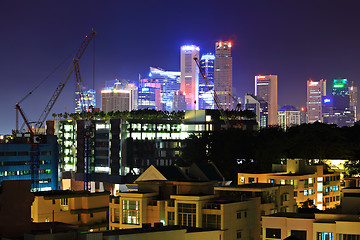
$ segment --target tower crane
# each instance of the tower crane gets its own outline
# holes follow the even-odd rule
[[[217,94],[214,88],[213,94],[213,98],[216,105],[228,129],[231,127],[229,120],[224,111],[224,110],[221,105]],[[202,76],[203,77],[208,88],[210,90],[209,86],[210,84],[208,79],[206,75],[200,65],[199,59],[195,57],[194,60]]]
[[[32,128],[30,123],[26,117],[20,105],[25,99],[33,93],[33,91],[30,92],[15,105],[16,113],[16,132],[19,132],[18,123],[18,118],[19,112],[24,122],[28,128],[31,136],[30,141],[31,149],[30,153],[31,175],[31,181],[32,189],[36,192],[39,188],[39,163],[40,165],[39,156],[40,151],[39,146],[39,140],[36,135],[51,111],[55,103],[69,79],[73,72],[79,73],[79,61],[94,36],[95,36],[96,32],[92,28],[92,33],[86,36],[81,45],[74,56],[72,64],[68,68],[64,76],[61,80],[39,118],[34,125],[34,131]],[[81,78],[76,78],[78,85],[81,85]]]

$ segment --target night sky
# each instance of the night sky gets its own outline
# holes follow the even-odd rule
[[[91,33],[91,26],[96,30],[95,47],[92,41],[80,62],[83,81],[91,88],[93,84],[93,60],[95,56],[95,87],[98,92],[105,85],[105,81],[117,78],[137,81],[139,74],[146,76],[150,66],[159,67],[168,70],[180,71],[180,45],[193,44],[200,46],[201,54],[214,51],[216,40],[233,41],[233,77],[234,95],[243,98],[245,93],[254,93],[254,75],[259,74],[278,74],[278,102],[280,106],[287,104],[304,107],[306,96],[306,81],[310,78],[317,80],[322,78],[330,80],[340,77],[347,78],[357,86],[360,82],[360,1],[336,1],[326,0],[322,1],[268,0],[264,1],[250,0],[207,1],[199,0],[126,1],[122,0],[114,1],[65,0],[53,1],[46,0],[22,1],[0,1],[0,114],[0,134],[10,133],[15,127],[15,114],[14,105],[39,83],[78,47],[87,33]],[[64,74],[66,68],[72,62],[70,57],[62,67],[27,99],[21,105],[30,121],[37,120]],[[56,103],[52,112],[73,112],[74,85],[75,79],[73,75]],[[100,105],[100,95],[96,104]]]

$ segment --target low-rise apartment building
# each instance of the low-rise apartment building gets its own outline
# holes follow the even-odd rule
[[[340,173],[326,170],[323,165],[305,165],[305,160],[292,159],[288,159],[285,165],[273,165],[273,172],[267,173],[238,173],[238,185],[258,183],[270,183],[284,185],[288,184],[294,186],[294,196],[299,207],[306,201],[313,201],[314,205],[319,209],[322,210],[334,208],[338,205],[340,205]]]
[[[33,222],[61,222],[76,225],[82,230],[103,230],[108,228],[107,214],[109,207],[109,192],[100,192],[92,193],[85,191],[47,191],[43,192],[34,192],[34,200],[31,209],[31,215]]]
[[[206,228],[221,230],[221,239],[259,239],[261,234],[261,215],[269,214],[277,212],[289,212],[296,211],[296,203],[293,196],[293,186],[287,185],[276,185],[270,184],[248,185],[229,187],[214,187],[215,181],[197,181],[184,178],[185,174],[175,166],[162,168],[151,166],[136,181],[138,188],[138,192],[121,192],[111,198],[110,209],[109,227],[111,230],[120,229],[138,228],[145,224],[154,224],[160,222],[166,225],[179,225],[191,227]]]

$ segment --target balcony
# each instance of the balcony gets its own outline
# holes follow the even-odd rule
[[[204,205],[203,209],[210,209],[221,210],[221,204],[215,203],[208,203]]]

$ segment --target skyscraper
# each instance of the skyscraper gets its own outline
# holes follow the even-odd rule
[[[157,79],[141,79],[138,94],[138,109],[149,109],[162,110],[161,105],[161,85]]]
[[[207,78],[208,82],[208,84],[206,84],[206,82],[203,77],[204,76],[200,76],[199,83],[199,109],[214,109],[214,100],[213,96],[214,86],[214,65],[215,57],[213,54],[209,53],[201,56],[200,65]]]
[[[164,110],[169,111],[173,111],[172,107],[172,103],[174,99],[174,92],[180,90],[180,77],[181,73],[180,72],[172,71],[166,71],[160,68],[158,68],[150,67],[149,78],[155,80],[156,80],[160,83],[161,87],[161,108]]]
[[[96,102],[95,98],[96,94],[96,91],[92,89],[86,90],[87,89],[83,86],[80,86],[81,89],[82,87],[83,95],[83,99],[81,99],[79,89],[76,89],[75,94],[75,112],[78,113],[82,112],[84,110],[82,109],[86,109],[88,111],[92,110],[90,109],[96,107]]]
[[[232,96],[231,98],[232,92],[232,60],[231,53],[232,43],[227,41],[223,42],[219,41],[221,42],[216,42],[215,47],[215,59],[214,82],[214,89],[216,92],[219,99],[219,104],[224,109],[231,109],[233,104],[232,103]]]
[[[199,54],[200,48],[194,45],[186,45],[181,47],[181,86],[180,84],[181,91],[185,97],[186,106],[186,110],[198,110],[198,106],[199,102],[198,100],[199,80],[199,70],[193,58],[199,58]]]
[[[244,107],[245,105],[245,110],[249,110],[253,111],[256,115],[256,119],[260,127],[260,128],[264,128],[268,126],[268,104],[263,98],[254,96],[255,95],[250,94],[246,94],[245,97],[245,102]]]
[[[129,111],[137,109],[137,92],[138,88],[134,84],[129,82],[125,80],[122,81],[116,80],[112,81],[107,81],[106,86],[101,92],[101,110],[105,112],[116,111]]]
[[[261,97],[263,99],[268,103],[269,114],[268,115],[268,124],[271,125],[276,125],[278,124],[277,117],[277,75],[257,75],[259,76],[255,76],[255,94],[257,97]]]
[[[310,80],[307,81],[307,123],[313,123],[317,121],[322,122],[323,122],[322,111],[322,100],[323,96],[326,96],[326,80],[321,79],[320,81],[314,81],[310,79]]]
[[[353,86],[353,84],[352,82],[352,86],[349,87],[350,102],[350,106],[351,110],[354,114],[355,122],[358,120],[358,107],[357,109],[358,101],[358,96],[357,87]]]
[[[353,126],[355,118],[353,110],[350,105],[350,96],[348,83],[347,79],[334,79],[332,89],[332,96],[327,97],[323,99],[323,117],[324,123],[336,124],[340,127],[347,126]]]

